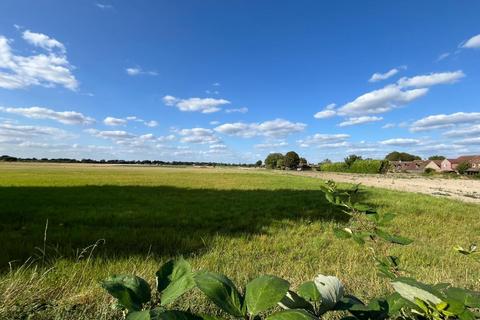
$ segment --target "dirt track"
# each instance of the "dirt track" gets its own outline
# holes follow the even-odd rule
[[[337,182],[358,183],[368,186],[391,189],[410,192],[422,193],[440,197],[446,197],[474,203],[480,204],[480,180],[468,179],[449,179],[433,177],[432,178],[411,174],[393,174],[379,175],[357,174],[339,173],[317,172],[290,172],[293,174],[315,177],[326,180],[332,180]]]

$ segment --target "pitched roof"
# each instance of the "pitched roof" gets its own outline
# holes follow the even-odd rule
[[[453,165],[453,163],[458,164],[464,162],[473,162],[471,161],[478,162],[476,161],[480,162],[480,155],[470,155],[466,156],[461,156],[455,159],[448,159]]]

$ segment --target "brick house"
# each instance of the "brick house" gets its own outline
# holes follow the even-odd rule
[[[425,166],[424,170],[428,169],[432,169],[437,172],[440,172],[441,170],[441,168],[442,160],[430,160],[426,166]]]
[[[467,170],[467,174],[476,174],[480,173],[480,155],[471,155],[469,156],[461,156],[455,159],[444,159],[441,163],[441,171],[448,172],[452,172],[456,171],[457,166],[461,163],[466,162],[470,164],[471,168]]]

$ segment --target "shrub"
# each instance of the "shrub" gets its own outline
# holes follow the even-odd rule
[[[466,171],[471,167],[470,163],[466,162],[461,162],[463,163],[458,164],[457,168],[456,168],[459,174],[465,174]]]
[[[321,164],[320,169],[320,171],[333,172],[348,172],[348,168],[346,164],[343,162],[338,162],[334,163],[327,163]]]
[[[352,155],[350,155],[344,159],[345,164],[350,168],[356,161],[361,160],[362,160],[362,157],[354,154]]]
[[[387,171],[388,167],[388,161],[382,160],[356,160],[351,166],[349,172],[356,173],[384,173]]]
[[[426,168],[424,171],[425,174],[429,174],[430,175],[435,173],[435,170],[432,168]]]

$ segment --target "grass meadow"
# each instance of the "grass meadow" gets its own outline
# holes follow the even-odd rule
[[[109,299],[99,286],[99,281],[113,273],[135,273],[154,284],[154,274],[161,263],[170,257],[184,255],[196,269],[207,269],[227,274],[241,286],[258,274],[274,274],[289,280],[294,288],[301,282],[312,279],[318,273],[336,275],[344,282],[348,291],[366,299],[391,291],[387,280],[378,276],[369,251],[353,242],[334,238],[332,227],[346,224],[348,217],[328,204],[319,188],[323,181],[313,178],[289,175],[263,170],[212,169],[39,164],[0,164],[0,319],[118,319],[118,313],[111,308]],[[360,195],[362,202],[375,206],[382,212],[393,212],[399,215],[388,229],[414,239],[414,243],[408,246],[393,246],[391,253],[399,256],[405,269],[419,280],[426,282],[450,282],[463,287],[480,290],[480,268],[466,258],[455,253],[452,248],[455,244],[466,245],[480,238],[480,206],[417,194],[362,187]],[[197,291],[180,299],[179,308],[203,311],[211,305],[196,303],[203,299]]]

